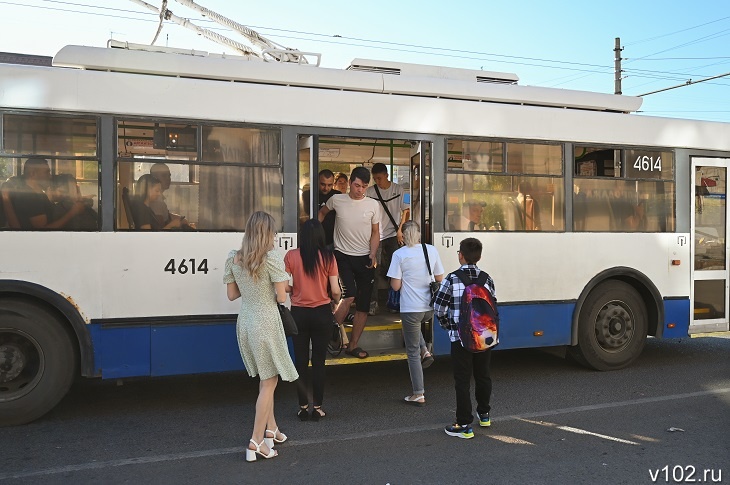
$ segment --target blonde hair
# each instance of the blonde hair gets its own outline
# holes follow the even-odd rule
[[[247,222],[241,248],[239,251],[241,258],[240,264],[243,269],[247,271],[254,280],[258,280],[261,275],[261,269],[265,265],[267,252],[273,249],[273,240],[275,236],[275,222],[273,217],[268,213],[261,211],[257,211],[252,214]]]
[[[412,247],[420,243],[421,234],[419,225],[414,221],[408,221],[403,224],[402,229],[403,239],[405,243],[408,247]]]

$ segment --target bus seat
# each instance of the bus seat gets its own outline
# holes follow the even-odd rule
[[[130,199],[129,190],[127,187],[123,187],[121,196],[124,209],[129,229],[135,230],[135,224],[132,213],[130,203]]]

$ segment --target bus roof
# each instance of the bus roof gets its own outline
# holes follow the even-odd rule
[[[639,110],[642,98],[584,91],[516,85],[518,77],[513,74],[356,59],[347,70],[326,68],[304,65],[252,61],[240,56],[214,56],[202,51],[158,52],[113,48],[102,48],[78,46],[65,46],[53,58],[53,66],[69,68],[188,78],[338,90],[500,103],[626,113]]]

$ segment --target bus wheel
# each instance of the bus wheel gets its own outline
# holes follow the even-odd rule
[[[583,365],[598,370],[615,370],[630,365],[640,354],[646,342],[648,323],[648,316],[645,304],[636,290],[624,281],[611,280],[600,284],[588,295],[580,311],[578,326],[578,346],[569,348],[572,356]]]
[[[49,411],[65,396],[73,381],[77,367],[77,357],[72,340],[60,321],[50,313],[37,305],[21,300],[0,300],[0,426],[8,426],[28,423],[40,417]]]

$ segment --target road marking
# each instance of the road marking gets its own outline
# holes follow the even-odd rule
[[[584,430],[577,428],[566,426],[558,426],[557,429],[574,433],[592,436],[621,443],[633,445],[638,445],[638,443],[614,437]]]
[[[1,480],[53,475],[90,470],[182,460],[239,453],[243,455],[246,448],[241,446],[206,450],[105,461],[84,463],[51,468],[4,473],[0,473]],[[499,423],[509,421],[569,414],[579,412],[607,409],[661,402],[724,394],[730,393],[730,387],[712,390],[637,399],[632,400],[590,405],[527,413],[492,418],[492,422]],[[336,439],[326,438],[303,440],[292,440],[288,447],[294,447],[373,438],[379,438],[402,434],[439,430],[441,426],[426,425],[414,427],[399,428],[341,436]]]
[[[520,421],[542,426],[551,427],[561,430],[578,434],[587,435],[631,445],[638,445],[638,443],[614,437],[596,433],[581,429],[568,426],[561,426],[555,423],[542,421],[538,421],[522,418]]]

